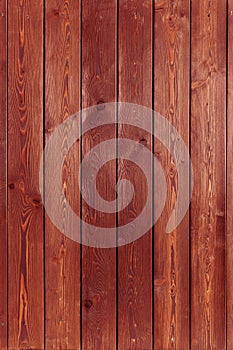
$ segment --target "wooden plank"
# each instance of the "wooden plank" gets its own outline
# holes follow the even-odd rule
[[[104,103],[115,101],[116,97],[116,49],[116,1],[112,0],[99,0],[101,1],[90,0],[82,3],[82,85],[83,89],[82,94],[82,109],[99,104],[94,117],[98,116],[98,112],[103,111]],[[106,249],[94,248],[83,246],[82,251],[82,329],[83,349],[109,349],[107,348],[115,349],[116,339],[116,249]],[[116,177],[116,161],[111,161],[101,170],[101,174],[97,177],[96,185],[102,196],[107,200],[114,200],[115,195]],[[116,131],[114,126],[97,128],[85,134],[82,141],[82,154],[84,158],[86,153],[96,145],[107,139],[114,138]],[[98,212],[92,209],[83,201],[82,214],[83,219],[92,225],[110,227],[114,227],[116,222],[115,214],[106,215],[106,213]],[[82,235],[88,235],[88,231],[83,227]],[[103,153],[97,156],[105,156],[103,149]]]
[[[191,336],[191,343],[192,349],[226,349],[226,342],[225,277],[225,178],[226,174],[225,169],[226,107],[226,5],[225,1],[211,1],[205,0],[203,2],[192,2],[192,90],[191,133],[191,155],[194,168],[195,184],[191,208]]]
[[[46,141],[50,137],[55,128],[70,116],[80,110],[80,65],[80,2],[73,0],[47,0],[46,5],[46,55],[45,59],[46,81],[46,108],[45,123]],[[46,267],[46,349],[80,349],[80,245],[64,236],[52,223],[47,215],[46,217],[45,227],[46,243],[45,261]],[[65,141],[62,149],[68,153],[63,167],[63,188],[67,188],[66,197],[79,216],[79,192],[74,174],[78,173],[80,154],[79,141],[68,151]],[[64,133],[64,141],[66,136]]]
[[[153,328],[152,323],[152,232],[151,230],[141,238],[127,245],[118,248],[118,343],[119,349],[151,349]],[[152,1],[135,1],[119,0],[119,27],[118,31],[119,45],[119,101],[133,103],[152,108]],[[118,163],[118,181],[127,178],[135,187],[135,196],[127,207],[118,214],[118,226],[128,224],[131,220],[133,229],[133,221],[140,213],[147,201],[151,201],[150,193],[148,194],[143,172],[132,162],[120,159]],[[135,129],[122,124],[119,128],[118,138],[129,138],[144,145],[150,150],[152,149],[152,136],[141,129]],[[151,132],[152,130],[152,112],[151,114]],[[146,170],[152,172],[152,163],[151,168]],[[135,152],[134,145],[131,152]]]
[[[233,169],[233,124],[232,120],[233,106],[233,48],[232,44],[233,32],[233,1],[229,0],[228,3],[228,71],[228,90],[227,131],[227,198],[226,196],[227,204],[227,349],[233,348],[233,331],[232,327],[233,321],[233,233],[232,235],[233,229],[233,183],[232,179]]]
[[[175,168],[171,157],[164,147],[155,138],[154,151],[164,169],[167,182],[167,200],[163,213],[155,226],[154,239],[154,349],[175,349],[184,350],[189,349],[189,233],[189,219],[187,213],[180,225],[171,234],[166,234],[166,226],[177,198],[177,182],[179,169]],[[189,140],[189,33],[190,24],[189,0],[175,1],[155,1],[154,24],[154,109],[169,120],[177,129],[188,148]],[[171,140],[170,148],[176,150],[176,143]],[[187,178],[187,192],[189,190]],[[155,185],[156,190],[156,178]]]
[[[44,335],[43,265],[43,212],[38,180],[39,176],[39,166],[43,143],[43,0],[32,2],[26,0],[8,1],[8,73],[8,197],[8,327],[8,349],[43,349]]]
[[[6,219],[6,123],[7,121],[6,110],[7,99],[6,82],[7,69],[6,54],[7,20],[6,1],[4,0],[0,0],[0,50],[1,54],[0,59],[0,78],[1,82],[0,87],[0,108],[1,112],[0,125],[0,161],[1,165],[0,174],[0,243],[0,287],[1,285],[0,294],[0,349],[6,349],[7,345],[7,242]]]

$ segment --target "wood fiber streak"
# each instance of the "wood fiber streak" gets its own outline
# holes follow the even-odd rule
[[[150,230],[141,238],[125,246],[119,247],[118,252],[118,337],[119,349],[152,349],[152,335],[153,331],[152,320],[152,231]],[[119,101],[139,104],[151,108],[152,102],[152,1],[133,1],[119,0],[119,27],[118,31],[119,63]],[[131,229],[134,230],[134,221],[142,210],[146,202],[152,200],[151,194],[148,194],[146,182],[142,172],[135,164],[121,158],[118,162],[118,180],[127,179],[134,185],[135,196],[127,207],[119,213],[118,218],[119,226],[132,222]],[[142,144],[150,150],[152,149],[152,136],[141,129],[132,128],[122,124],[119,128],[118,138],[130,138],[137,143]],[[133,146],[128,154],[135,154],[137,148]],[[152,225],[152,213],[148,213],[148,219]],[[149,169],[143,169],[152,173],[152,165]],[[151,114],[151,132],[152,130],[152,112]],[[143,158],[143,153],[139,156]]]
[[[0,243],[0,283],[0,349],[5,349],[7,345],[7,243],[6,220],[6,120],[6,104],[7,92],[5,86],[6,82],[7,64],[6,59],[7,61],[6,53],[7,22],[6,1],[4,0],[0,0],[0,50],[1,54],[0,59],[0,79],[1,83],[0,88],[0,108],[1,112],[0,123],[0,162],[1,166],[0,171]]]
[[[13,350],[20,349],[43,349],[44,333],[43,267],[43,212],[39,187],[39,166],[43,143],[43,12],[43,1],[39,0],[33,3],[28,0],[19,0],[15,1],[9,0],[8,5],[8,127],[8,250],[8,348]]]
[[[80,55],[80,2],[73,0],[47,0],[46,5],[46,34],[45,43],[46,55],[45,60],[46,86],[46,105],[45,124],[46,142],[54,130],[54,129],[70,116],[80,110],[80,73],[79,69]],[[69,350],[80,349],[80,245],[64,236],[52,223],[46,215],[45,229],[46,245],[45,257],[46,271],[46,349],[65,349]],[[79,191],[74,177],[78,172],[80,160],[80,148],[78,140],[69,152],[67,148],[66,139],[68,134],[71,130],[65,129],[63,149],[67,154],[63,167],[63,189],[69,203],[74,205],[78,216],[80,213]],[[64,203],[64,220],[66,220],[67,207]]]
[[[174,161],[164,147],[155,138],[154,151],[164,170],[167,183],[167,200],[162,214],[155,226],[154,239],[154,350],[169,349],[185,350],[189,348],[189,227],[188,212],[178,228],[169,234],[166,233],[166,226],[177,199],[179,168],[175,166]],[[188,148],[189,144],[189,42],[190,19],[189,8],[189,0],[167,0],[163,1],[155,1],[154,26],[154,105],[155,113],[158,112],[173,124],[179,132]],[[170,147],[176,155],[177,146],[176,141],[171,138]],[[156,187],[160,185],[155,179],[155,192],[154,196],[156,202]],[[187,192],[189,190],[189,183],[187,174],[186,183]]]
[[[226,3],[222,1],[213,1],[205,0],[201,2],[192,2],[192,66],[191,133],[191,154],[194,170],[195,184],[191,206],[191,343],[192,349],[214,349],[219,350],[226,349],[226,324],[225,295],[225,183],[225,148],[226,124]]]
[[[112,0],[88,1],[83,1],[82,8],[82,108],[98,105],[92,118],[96,118],[105,113],[104,103],[116,101],[116,78],[115,74],[116,66],[116,1]],[[116,249],[102,249],[83,246],[82,251],[82,336],[84,350],[95,349],[115,349],[116,339]],[[102,173],[97,176],[96,186],[106,190],[99,193],[106,200],[114,200],[116,196],[116,162],[112,161],[106,164]],[[96,145],[107,139],[115,138],[116,128],[112,126],[97,128],[85,134],[82,140],[82,157]],[[102,212],[98,212],[89,207],[83,199],[82,219],[92,225],[97,226],[114,227],[116,222],[115,214],[106,216]],[[100,154],[96,154],[96,158],[104,158],[106,151],[101,147]],[[88,236],[89,232],[83,226],[82,235]],[[87,125],[91,124],[91,120],[82,120]]]
[[[233,111],[233,47],[232,43],[233,33],[233,1],[229,0],[228,3],[228,105],[227,132],[227,141],[228,139],[227,148],[227,209],[227,349],[233,349],[233,331],[232,327],[233,323],[233,176],[232,178],[233,170],[233,123],[232,119]]]

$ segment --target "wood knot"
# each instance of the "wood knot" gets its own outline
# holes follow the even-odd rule
[[[60,14],[58,9],[53,9],[53,12],[54,16],[59,17]]]
[[[175,19],[174,15],[170,15],[168,18],[168,22],[170,26],[173,26],[175,21]]]
[[[101,100],[97,102],[97,110],[99,111],[105,109],[105,102],[102,100]]]
[[[45,134],[49,134],[48,135],[52,133],[54,129],[51,127],[49,126],[51,125],[47,125],[45,128]]]
[[[139,142],[141,144],[145,146],[147,145],[147,140],[145,138],[141,138]]]
[[[174,286],[173,285],[170,289],[170,295],[174,297],[176,294],[176,287]]]
[[[38,198],[33,198],[32,201],[35,207],[39,207],[41,204],[41,200]]]
[[[15,189],[15,185],[12,183],[10,184],[9,185],[10,190],[11,189]]]
[[[173,178],[176,174],[177,173],[175,164],[171,164],[168,168],[168,173],[171,178]]]
[[[84,307],[88,310],[92,307],[93,303],[90,299],[88,299],[84,301]]]

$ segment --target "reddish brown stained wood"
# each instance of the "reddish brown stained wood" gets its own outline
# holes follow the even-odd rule
[[[140,239],[126,246],[119,247],[118,252],[118,339],[119,349],[152,349],[152,335],[153,331],[152,320],[152,232],[150,231]],[[152,108],[152,2],[148,0],[144,2],[119,0],[119,27],[118,31],[119,41],[119,101],[139,104]],[[135,196],[129,206],[119,213],[118,218],[119,226],[126,224],[131,220],[133,226],[133,221],[140,213],[146,201],[152,199],[148,193],[145,178],[143,178],[143,174],[135,164],[126,160],[119,160],[118,165],[118,180],[127,178],[135,187]],[[143,144],[151,150],[151,135],[142,130],[128,127],[120,124],[118,137],[129,138]],[[151,213],[149,218],[152,222]]]
[[[232,202],[233,194],[233,180],[232,176],[233,172],[233,125],[232,121],[233,107],[233,90],[232,86],[233,82],[233,48],[232,44],[233,32],[233,1],[229,0],[228,3],[228,105],[227,132],[227,198],[226,196],[227,202],[227,348],[229,349],[233,348],[233,331],[232,327],[233,323],[233,233],[233,200]]]
[[[45,41],[46,56],[45,61],[46,83],[46,105],[45,124],[47,141],[54,129],[66,119],[80,109],[80,75],[79,68],[80,52],[79,48],[80,42],[80,2],[71,0],[48,0],[46,4],[46,36]],[[46,289],[46,349],[80,349],[80,248],[79,244],[67,238],[51,223],[50,219],[46,216],[45,228],[46,246],[45,256],[46,272],[46,279],[45,283]],[[63,168],[63,188],[69,188],[70,192],[65,193],[69,203],[74,203],[79,216],[79,196],[74,177],[69,175],[78,173],[80,154],[78,141],[69,152],[64,141],[64,148],[68,153]],[[66,211],[64,207],[64,219]]]
[[[115,73],[116,67],[116,1],[112,0],[101,0],[99,1],[91,0],[82,2],[82,105],[83,109],[98,104],[103,104],[103,108],[98,108],[95,113],[104,113],[104,103],[116,101],[116,77]],[[82,246],[82,327],[83,349],[109,349],[107,348],[115,349],[116,341],[116,249],[101,249]],[[97,188],[103,190],[99,193],[107,200],[114,200],[116,193],[116,163],[113,161],[107,164],[102,171],[102,175],[97,176]],[[85,134],[82,141],[82,146],[83,156],[92,148],[97,144],[115,136],[116,131],[114,126],[106,128],[101,127]],[[82,216],[84,220],[88,222],[92,225],[103,225],[106,227],[115,227],[115,215],[105,215],[99,212],[91,210],[83,200]],[[88,235],[87,231],[83,229],[82,235]],[[104,157],[104,153],[100,155]]]
[[[39,174],[39,165],[43,143],[43,57],[43,1],[31,2],[27,0],[19,0],[15,1],[8,1],[8,53],[9,57],[8,66],[8,187],[8,323],[8,348],[13,350],[18,349],[43,349],[44,335],[43,265],[43,212],[38,182]]]
[[[162,145],[155,139],[154,150],[164,169],[167,182],[167,201],[163,213],[155,226],[154,263],[154,350],[171,349],[184,350],[189,349],[189,231],[188,212],[181,224],[172,233],[167,234],[165,230],[167,222],[177,198],[177,181],[179,169],[175,169],[173,161]],[[189,31],[190,26],[189,13],[189,0],[155,2],[154,25],[154,109],[169,120],[176,128],[185,142],[188,149],[189,131]],[[170,149],[177,148],[174,141]],[[187,191],[189,191],[189,184],[187,179]],[[155,194],[157,184],[155,178]]]
[[[0,123],[0,161],[1,165],[0,172],[0,243],[0,287],[1,285],[0,292],[0,349],[5,349],[7,345],[7,269],[7,243],[6,239],[7,235],[6,228],[6,162],[6,123],[7,119],[6,112],[6,100],[7,96],[5,84],[6,84],[7,65],[6,58],[6,34],[7,36],[6,26],[7,22],[6,1],[2,0],[0,2],[0,50],[1,54],[0,59],[0,78],[1,82],[0,89],[0,108],[1,112]]]
[[[233,1],[192,0],[91,0],[87,1],[65,0],[0,0],[0,105],[1,109],[0,132],[0,349],[109,350],[167,349],[186,350],[218,350],[233,349],[233,199],[233,126],[231,115],[233,111],[233,47]],[[98,105],[94,119],[105,113],[105,103],[115,101],[118,95],[120,101],[140,104],[152,108],[154,98],[154,109],[168,119],[178,130],[191,152],[195,179],[191,210],[176,230],[166,235],[165,228],[177,196],[177,182],[179,170],[162,144],[155,139],[154,151],[166,174],[168,190],[165,208],[154,228],[154,241],[151,231],[135,242],[117,249],[100,249],[83,246],[64,237],[46,215],[44,228],[43,210],[39,188],[39,165],[43,147],[43,132],[46,143],[56,127],[82,107]],[[97,127],[84,135],[82,141],[82,156],[79,139],[69,151],[63,144],[67,155],[63,168],[63,189],[73,210],[90,224],[103,227],[113,227],[135,221],[147,199],[147,186],[144,174],[133,162],[118,160],[118,180],[129,179],[135,187],[135,195],[130,205],[117,215],[93,211],[82,199],[82,213],[78,179],[80,161],[94,146],[117,135],[115,125]],[[97,190],[104,200],[116,200],[116,160],[104,165],[97,177]],[[118,137],[132,139],[152,150],[152,135],[137,128],[120,125]],[[6,42],[8,34],[8,79],[6,65]],[[7,108],[8,106],[8,146],[6,140]],[[226,91],[226,68],[228,68],[228,91]],[[103,148],[97,157],[104,157],[105,152]],[[8,33],[6,28],[7,10],[8,6]],[[8,147],[8,164],[6,170],[6,153]],[[46,121],[43,131],[43,113]],[[64,131],[64,140],[70,130]],[[45,111],[42,103],[45,95]],[[155,178],[155,202],[157,183]],[[226,48],[228,31],[228,54]],[[8,89],[4,86],[7,77]],[[92,121],[83,119],[83,124]],[[83,235],[90,233],[83,229]]]
[[[194,168],[195,182],[191,210],[191,343],[192,349],[226,349],[226,340],[225,277],[225,164],[226,108],[226,2],[214,2],[205,0],[201,2],[192,2],[192,99],[191,128],[191,155]]]

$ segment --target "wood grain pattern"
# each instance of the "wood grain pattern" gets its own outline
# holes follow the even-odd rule
[[[98,104],[99,106],[96,111],[96,118],[104,109],[104,103],[116,101],[116,2],[113,0],[101,0],[99,1],[91,0],[82,4],[82,108],[86,108]],[[111,349],[115,349],[116,345],[116,249],[102,249],[83,246],[82,249],[82,327],[83,349],[108,349],[111,343]],[[116,165],[113,160],[105,168],[101,176],[97,176],[96,188],[104,188],[104,198],[107,200],[113,200],[116,193],[115,189],[116,181]],[[116,135],[116,131],[114,126],[108,128],[100,127],[99,130],[95,129],[91,132],[86,133],[82,140],[82,152],[83,156],[92,148],[97,144]],[[99,212],[94,211],[83,201],[82,215],[83,219],[93,225],[97,226],[104,222],[104,227],[114,227],[115,223],[115,215],[105,216]],[[83,229],[82,234],[88,235],[87,231]]]
[[[231,116],[233,112],[233,0],[116,0],[0,0],[0,158],[0,349],[121,350],[233,350],[233,179],[233,124]],[[44,211],[39,190],[39,168],[43,147],[59,124],[82,108],[97,106],[91,118],[100,118],[107,110],[105,103],[118,100],[153,108],[173,124],[177,129],[190,151],[194,170],[194,190],[190,209],[179,226],[169,235],[164,230],[177,199],[179,171],[169,153],[162,144],[140,128],[113,124],[97,127],[86,133],[68,151],[66,142],[70,129],[64,131],[63,151],[67,152],[62,171],[62,184],[67,200],[76,214],[89,224],[108,228],[129,223],[134,231],[133,222],[149,199],[155,205],[157,198],[156,190],[160,185],[155,178],[152,198],[147,196],[146,175],[132,162],[123,159],[107,162],[97,174],[96,189],[106,201],[121,200],[116,193],[116,182],[126,178],[134,184],[135,194],[130,204],[117,214],[99,212],[89,207],[80,194],[78,176],[81,161],[93,147],[115,137],[128,138],[154,152],[165,173],[167,184],[167,198],[164,210],[155,226],[136,242],[118,248],[104,249],[83,246],[65,237],[54,225]],[[93,119],[77,118],[81,126],[91,126]],[[101,148],[95,159],[105,158],[106,150]],[[177,150],[176,140],[171,140],[170,147]],[[82,237],[90,233],[82,226]],[[64,221],[67,212],[64,203]],[[153,126],[153,114],[151,120],[151,133]],[[189,192],[189,177],[186,184]],[[140,118],[142,128],[144,120]]]
[[[0,123],[0,161],[1,165],[0,174],[0,267],[1,265],[0,274],[0,345],[0,349],[5,349],[7,345],[7,251],[6,210],[7,205],[6,200],[6,132],[7,114],[6,116],[7,92],[5,87],[7,74],[7,52],[6,48],[7,30],[7,20],[6,1],[2,0],[0,2],[0,50],[1,54],[0,59],[0,108],[1,112]]]
[[[171,349],[184,350],[189,349],[189,229],[188,212],[179,227],[170,234],[166,234],[165,228],[177,198],[177,179],[180,171],[174,165],[174,161],[161,144],[155,139],[154,151],[161,163],[165,172],[167,183],[167,201],[163,212],[155,227],[154,262],[154,337],[154,349]],[[190,16],[189,11],[189,0],[155,2],[154,50],[154,109],[169,120],[176,128],[182,137],[187,147],[187,149],[189,145],[189,43]],[[171,140],[170,148],[176,150],[176,142]],[[189,186],[187,177],[187,191],[189,191]],[[155,190],[157,184],[155,179]]]
[[[71,0],[48,0],[46,4],[46,25],[45,62],[46,84],[45,88],[46,94],[46,106],[45,123],[46,141],[50,136],[55,128],[67,118],[80,110],[80,73],[79,69],[80,53],[80,2]],[[50,219],[46,216],[45,228],[46,244],[45,258],[46,262],[46,349],[80,349],[80,248],[79,244],[67,238],[51,223]],[[68,175],[71,173],[76,174],[79,168],[80,154],[79,142],[75,143],[69,153],[64,141],[64,151],[68,152],[63,168],[63,188],[70,188],[67,196],[69,203],[75,203],[79,213],[79,196],[74,177]],[[64,221],[66,217],[66,208],[64,208]],[[69,131],[65,130],[64,139]]]
[[[226,300],[225,289],[225,198],[225,165],[226,115],[226,8],[225,2],[214,2],[206,0],[202,2],[192,2],[192,92],[191,131],[191,154],[194,168],[195,184],[191,208],[191,343],[192,349],[226,349],[226,315],[225,304]]]
[[[233,349],[233,331],[232,327],[233,321],[233,233],[232,235],[233,229],[233,180],[232,176],[233,172],[233,124],[232,120],[233,106],[233,48],[232,44],[233,32],[233,1],[229,0],[228,3],[228,68],[228,99],[227,122],[227,198],[226,196],[227,204],[227,242],[226,240],[227,248],[227,281],[226,285],[227,289],[227,311],[227,349]]]
[[[118,339],[119,349],[151,349],[153,329],[152,322],[152,233],[151,230],[140,239],[126,246],[118,247]],[[152,108],[152,1],[146,1],[142,2],[119,0],[119,30],[118,28],[119,47],[118,53],[119,57],[119,101],[133,103],[142,105]],[[120,212],[118,216],[118,222],[119,226],[126,224],[130,221],[135,219],[140,213],[146,201],[151,201],[151,196],[147,192],[145,178],[143,182],[143,174],[135,164],[121,158],[118,162],[118,180],[127,179],[134,185],[135,191],[135,196],[129,206]],[[149,149],[152,150],[152,139],[151,135],[142,130],[133,129],[124,125],[119,125],[118,138],[129,138],[142,144]],[[150,213],[148,219],[152,223],[152,213]],[[152,162],[150,168],[146,170],[152,172]],[[152,130],[152,113],[151,115],[151,132]],[[131,153],[136,152],[132,147]]]
[[[39,164],[42,151],[43,129],[43,1],[32,2],[27,0],[18,0],[16,1],[8,1],[8,58],[8,165],[8,294],[8,348],[13,350],[18,349],[43,349],[44,334],[43,269],[43,212],[38,182]]]

